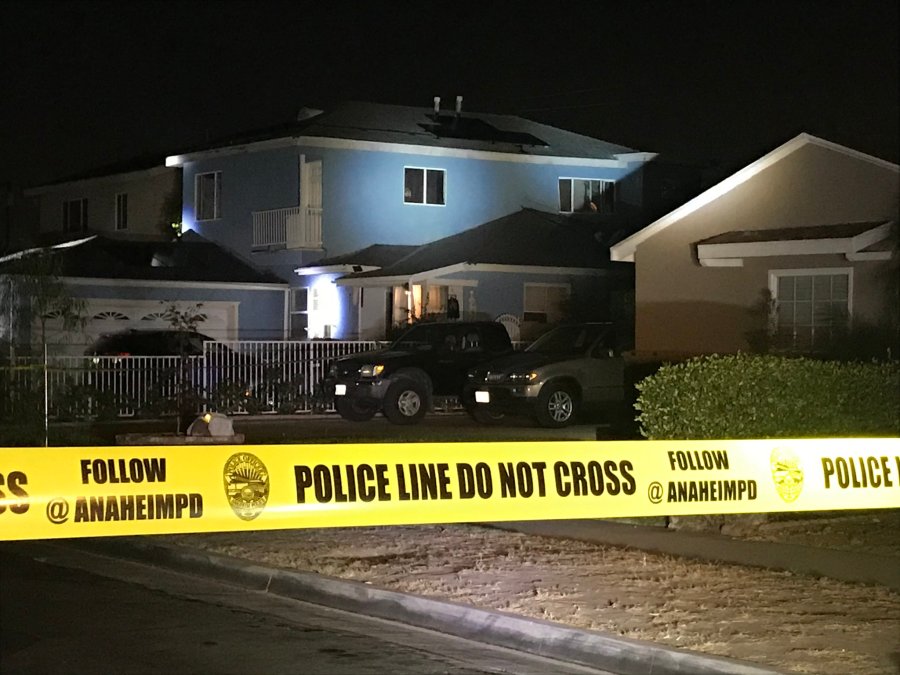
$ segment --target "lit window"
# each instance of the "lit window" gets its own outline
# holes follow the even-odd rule
[[[611,181],[573,178],[559,178],[559,192],[560,212],[569,213],[582,212],[613,213],[615,204],[615,183]]]
[[[433,169],[406,167],[404,177],[404,202],[410,204],[445,205],[445,184],[446,172],[441,169]]]
[[[116,193],[115,212],[115,230],[125,230],[128,226],[128,197],[127,193]]]
[[[525,283],[524,288],[524,307],[523,320],[538,323],[554,323],[560,321],[563,317],[563,303],[568,299],[570,292],[568,285],[558,284],[537,284]]]
[[[77,199],[63,202],[63,230],[66,232],[83,232],[87,230],[88,224],[88,203],[87,199]]]
[[[770,290],[775,301],[775,333],[781,346],[799,351],[814,351],[827,347],[833,340],[836,334],[847,327],[850,315],[850,294],[851,270],[824,269],[820,270],[779,270],[770,272]]]
[[[221,172],[199,173],[195,178],[195,202],[196,216],[198,221],[217,219],[221,217]]]
[[[307,337],[308,319],[308,288],[290,288],[290,296],[289,337],[292,339],[303,339]]]

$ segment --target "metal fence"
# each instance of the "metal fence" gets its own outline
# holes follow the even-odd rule
[[[139,415],[155,416],[183,409],[210,409],[225,412],[309,412],[322,403],[317,390],[329,361],[337,357],[377,348],[383,344],[375,341],[236,341],[205,343],[203,354],[198,356],[117,356],[83,357],[78,356],[20,357],[0,367],[0,415],[8,419],[47,408],[50,417],[59,418],[134,416]]]

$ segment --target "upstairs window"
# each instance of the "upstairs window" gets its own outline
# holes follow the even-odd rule
[[[404,177],[404,202],[408,204],[445,205],[445,184],[446,172],[441,169],[406,167]]]
[[[822,269],[818,270],[777,270],[770,272],[770,287],[775,303],[775,329],[778,342],[781,347],[801,352],[816,351],[828,347],[837,335],[847,328],[850,315],[850,295],[851,271],[842,269]]]
[[[126,230],[128,226],[128,197],[127,193],[116,193],[115,210],[115,230]]]
[[[220,196],[221,192],[221,172],[199,173],[195,178],[195,201],[196,217],[198,221],[219,219],[221,216]]]
[[[77,199],[63,202],[63,230],[66,232],[83,232],[87,230],[88,224],[88,203],[87,199]]]
[[[573,178],[559,178],[559,211],[565,213],[588,213],[592,212],[605,214],[613,213],[615,204],[615,181]]]

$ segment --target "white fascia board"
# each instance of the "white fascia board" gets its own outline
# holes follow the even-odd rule
[[[150,167],[152,168],[78,179],[70,181],[34,187],[24,190],[23,194],[27,196],[37,196],[65,189],[70,189],[126,180],[133,180],[150,178],[172,170],[168,163],[166,166]]]
[[[119,279],[97,278],[65,277],[65,283],[81,286],[103,286],[132,287],[151,288],[155,287],[189,289],[237,290],[248,291],[278,291],[290,288],[289,284],[285,283],[256,284],[246,283],[241,283],[186,281],[177,281],[163,280],[157,281],[137,279]]]
[[[748,243],[731,243],[698,245],[698,258],[705,259],[737,258],[748,257],[769,257],[795,255],[840,254],[850,251],[851,239],[846,237],[841,239],[827,239],[768,241]]]
[[[887,222],[854,236],[850,241],[850,252],[858,252],[887,238],[890,234],[893,222]]]
[[[583,268],[515,265],[480,263],[460,263],[417,273],[409,277],[414,281],[437,278],[460,272],[505,273],[558,275],[563,274],[573,275],[604,276],[607,271],[599,268]]]
[[[781,240],[737,243],[705,244],[698,245],[698,257],[701,263],[705,260],[753,257],[769,257],[795,255],[841,254],[850,255],[883,240],[889,235],[891,223],[884,223],[853,237],[819,239]]]
[[[729,192],[770,166],[810,143],[868,162],[895,172],[900,171],[898,165],[804,133],[795,137],[684,204],[611,248],[611,260],[633,263],[636,247],[660,231],[682,219]]]
[[[886,261],[891,259],[893,255],[891,251],[880,251],[864,252],[855,252],[847,253],[845,257],[848,261],[855,262],[869,262]]]
[[[357,278],[337,278],[334,282],[337,286],[360,287],[380,287],[401,285],[405,284],[409,281],[409,277],[405,275],[391,275],[393,276]]]
[[[340,279],[335,280],[338,286],[375,286],[398,285],[411,282],[432,281],[450,274],[461,272],[508,273],[548,275],[601,276],[608,275],[608,270],[600,268],[587,268],[486,264],[459,263],[454,265],[416,273],[411,275],[398,275],[379,277]],[[458,285],[468,285],[464,280],[456,279],[444,279]]]
[[[376,266],[364,265],[351,265],[344,264],[340,265],[321,266],[311,267],[299,267],[293,271],[300,276],[310,276],[322,274],[350,274],[360,272],[366,272],[380,269]]]
[[[718,268],[729,267],[727,268],[743,267],[744,263],[743,258],[700,258],[699,260],[701,267],[709,267]]]
[[[13,260],[22,259],[34,254],[45,253],[52,251],[75,247],[95,239],[97,235],[92,235],[85,238],[70,241],[46,247],[40,247],[27,249],[4,256],[0,258],[0,264],[8,262]]]
[[[166,157],[166,166],[182,166],[188,162],[215,157],[296,146],[327,149],[387,152],[399,154],[458,158],[533,164],[579,166],[602,168],[626,168],[628,161],[617,159],[602,159],[545,155],[531,155],[408,144],[323,137],[300,136],[266,140],[242,145],[206,150],[180,155]]]

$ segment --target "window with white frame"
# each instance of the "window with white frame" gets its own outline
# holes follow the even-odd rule
[[[290,288],[289,313],[289,338],[295,340],[304,339],[309,336],[307,334],[308,320],[308,289],[304,287]]]
[[[115,230],[126,230],[128,226],[128,197],[127,193],[117,193],[115,199]]]
[[[88,199],[80,198],[82,199],[69,200],[63,202],[63,230],[66,232],[83,232],[87,230],[88,224]]]
[[[829,346],[837,333],[847,328],[851,310],[851,295],[852,269],[835,269],[799,270],[775,270],[770,272],[770,289],[774,302],[774,328],[780,345],[800,351],[808,350],[812,351]]]
[[[554,323],[559,321],[564,317],[563,307],[570,294],[569,285],[562,284],[525,283],[524,288],[524,306],[523,321],[541,323]]]
[[[445,186],[446,172],[442,169],[438,169],[411,167],[404,167],[404,203],[411,204],[445,205]]]
[[[217,219],[221,217],[221,171],[198,174],[195,178],[195,202],[196,218],[200,221]]]
[[[565,213],[587,212],[610,213],[614,212],[615,202],[615,181],[575,178],[559,178],[559,211]]]

